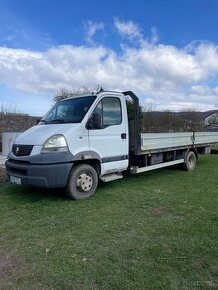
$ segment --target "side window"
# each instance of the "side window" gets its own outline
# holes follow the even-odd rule
[[[103,113],[103,125],[104,127],[121,124],[122,120],[121,107],[120,100],[117,98],[104,98],[102,99]]]
[[[118,125],[122,123],[122,113],[120,100],[118,98],[106,97],[99,102],[97,106],[94,110],[91,117],[90,121],[90,129],[101,129],[114,125]]]

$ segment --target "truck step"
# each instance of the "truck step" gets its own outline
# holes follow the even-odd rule
[[[113,174],[108,174],[100,177],[100,179],[104,182],[108,182],[113,181],[118,179],[122,179],[123,177],[123,175],[119,173],[111,173]]]

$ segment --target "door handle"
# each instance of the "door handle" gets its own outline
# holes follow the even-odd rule
[[[121,139],[126,139],[126,133],[122,133],[121,135]]]

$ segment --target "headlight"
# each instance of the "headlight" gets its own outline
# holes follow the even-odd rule
[[[61,152],[69,151],[68,150],[68,148],[66,140],[64,136],[62,135],[52,135],[44,144],[41,153]]]

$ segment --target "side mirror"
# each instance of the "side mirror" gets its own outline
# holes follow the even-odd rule
[[[88,121],[87,125],[87,129],[101,129],[102,127],[102,119],[101,114],[97,113],[93,113]]]

